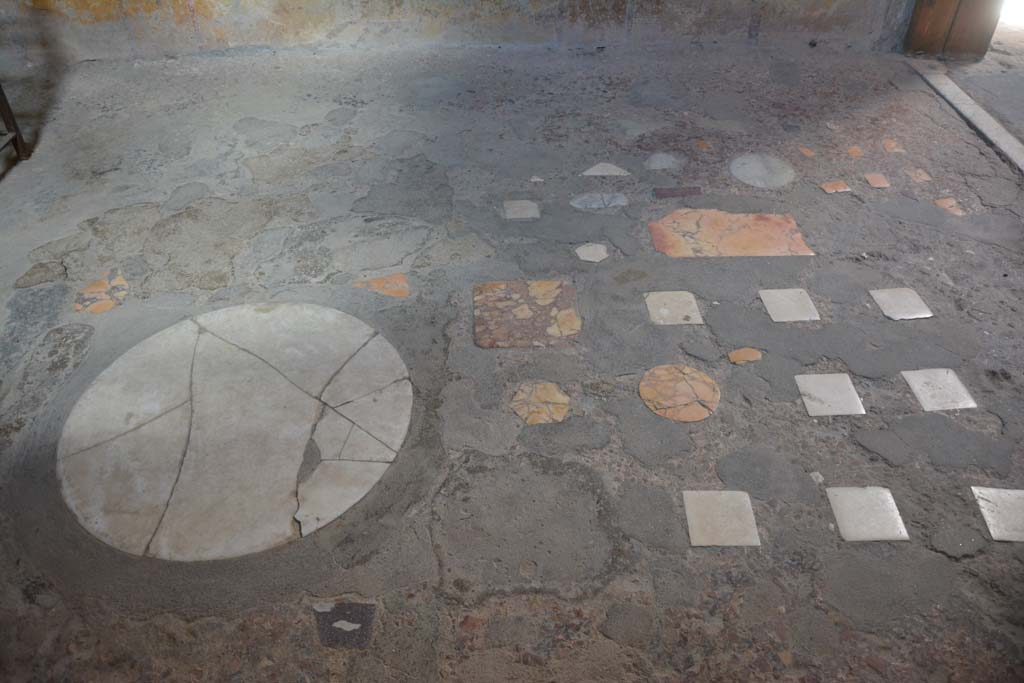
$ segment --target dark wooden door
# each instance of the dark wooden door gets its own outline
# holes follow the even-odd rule
[[[999,20],[1003,0],[917,0],[905,43],[906,52],[967,59],[981,59],[987,51]]]

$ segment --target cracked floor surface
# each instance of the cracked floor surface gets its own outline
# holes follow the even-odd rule
[[[224,53],[157,62],[78,64],[65,75],[32,160],[14,167],[0,183],[4,216],[0,293],[3,299],[0,539],[0,673],[11,680],[573,680],[1012,681],[1024,677],[1022,544],[992,541],[970,487],[1024,489],[1020,294],[1024,285],[1021,181],[899,58],[813,50],[692,46],[675,51],[458,48],[347,52],[301,50]],[[84,530],[62,500],[54,463],[63,425],[93,381],[129,349],[174,324],[226,307],[269,302],[316,304],[357,317],[396,347],[416,388],[407,440],[372,492],[317,532],[257,554],[213,562],[172,562],[115,551]],[[553,345],[482,349],[474,340],[474,285],[556,280],[575,291],[573,334]],[[681,209],[782,216],[791,256],[671,258],[657,250],[648,226]],[[715,490],[748,493],[760,547],[693,547],[683,492]],[[714,413],[698,423],[678,423],[651,413],[637,392],[643,374],[660,365],[685,365],[708,376],[721,391]],[[825,487],[889,488],[910,541],[850,543],[838,536]],[[952,368],[979,405],[973,410],[924,413],[899,373],[918,368]],[[793,377],[846,373],[863,401],[866,415],[810,418]],[[520,386],[550,381],[569,399],[565,420],[528,426],[509,406]],[[781,188],[759,189],[734,179],[729,162],[752,151],[785,159],[797,178]],[[654,325],[643,299],[651,291],[690,291],[702,304],[703,325]],[[822,320],[781,325],[766,317],[759,289],[806,289]],[[888,321],[871,301],[870,289],[915,289],[935,316],[915,321]],[[547,327],[516,327],[514,316],[487,330],[534,341]],[[506,221],[505,201],[536,202],[536,218]],[[404,296],[388,296],[365,283],[402,274]],[[583,262],[573,250],[586,242],[607,245],[608,259]],[[29,78],[4,85],[12,101],[31,99],[36,85]],[[582,176],[598,163],[615,164],[630,176]],[[675,155],[677,168],[643,167],[658,152]],[[727,355],[749,346],[761,357],[737,366]],[[867,173],[884,173],[892,187],[877,190],[863,180]],[[967,215],[955,216],[933,202],[952,196]],[[852,191],[826,195],[819,184],[845,181]]]

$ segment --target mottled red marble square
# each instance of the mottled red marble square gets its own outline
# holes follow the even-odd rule
[[[563,346],[578,335],[582,327],[582,321],[577,310],[576,291],[574,287],[560,280],[537,280],[533,281],[502,281],[483,283],[474,286],[474,336],[476,344],[482,348],[522,348]]]

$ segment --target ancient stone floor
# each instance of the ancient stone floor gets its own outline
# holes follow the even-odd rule
[[[782,49],[695,43],[680,49],[510,47],[239,51],[152,62],[78,64],[51,84],[32,66],[6,88],[11,99],[48,105],[26,115],[37,152],[0,178],[0,294],[4,327],[0,343],[0,672],[2,680],[191,681],[1017,681],[1024,678],[1024,309],[1024,183],[898,56],[839,54],[801,44]]]

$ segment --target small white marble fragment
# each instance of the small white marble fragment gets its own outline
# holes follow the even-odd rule
[[[954,371],[946,368],[905,371],[901,372],[922,407],[926,411],[936,411],[975,408],[977,404]]]
[[[576,196],[570,200],[570,205],[579,210],[586,211],[599,211],[628,206],[629,202],[626,196],[621,193],[602,193],[594,192]]]
[[[741,491],[683,491],[684,508],[691,546],[760,546],[760,541],[749,495]]]
[[[535,220],[540,218],[540,210],[539,206],[536,202],[529,200],[506,200],[503,204],[503,215],[506,220],[522,221],[523,220]]]
[[[606,245],[598,243],[587,243],[577,247],[574,251],[580,260],[593,263],[598,263],[608,258],[609,254]]]
[[[608,162],[601,162],[584,171],[582,175],[587,176],[627,176],[631,174],[624,169]]]
[[[972,490],[993,540],[1001,541],[1024,542],[1024,490],[1002,489],[983,487],[972,487]]]
[[[819,314],[813,302],[805,290],[801,289],[768,289],[759,291],[759,295],[769,315],[774,322],[791,322],[814,321],[820,320]]]
[[[908,541],[909,537],[895,502],[889,489],[875,486],[866,487],[829,487],[826,492],[842,538],[847,541]]]
[[[864,415],[865,411],[850,377],[844,373],[797,375],[795,379],[807,412],[811,416]]]
[[[929,318],[933,316],[932,312],[915,290],[908,288],[891,288],[893,289],[870,290],[870,294],[886,317],[895,320],[908,320]]]
[[[700,325],[704,323],[696,298],[690,291],[660,291],[658,292],[646,292],[644,296],[650,319],[655,325]]]

